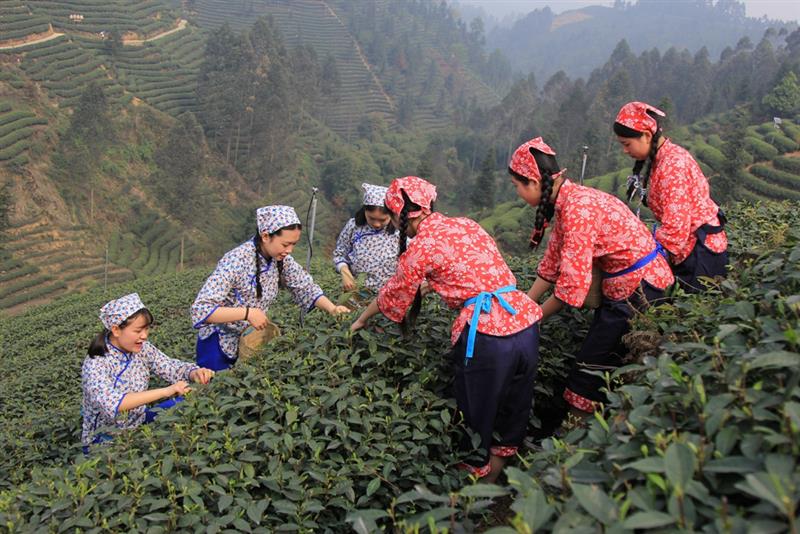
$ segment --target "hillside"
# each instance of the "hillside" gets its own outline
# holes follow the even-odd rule
[[[321,116],[331,129],[349,139],[363,117],[368,115],[382,119],[391,127],[399,123],[423,132],[445,127],[459,107],[474,101],[483,107],[499,102],[498,94],[475,74],[475,61],[455,55],[453,50],[467,40],[466,32],[458,29],[448,12],[439,13],[429,3],[408,0],[396,1],[383,0],[361,4],[342,1],[294,0],[265,0],[232,3],[222,0],[198,0],[192,6],[193,16],[200,26],[211,29],[227,24],[236,29],[249,28],[259,16],[269,16],[279,28],[288,47],[311,46],[326,67],[336,72],[337,85]]]
[[[693,55],[705,47],[711,57],[718,58],[726,48],[732,49],[742,38],[756,43],[768,28],[772,28],[776,35],[791,31],[797,27],[797,23],[786,23],[745,17],[744,3],[738,2],[684,2],[670,3],[642,0],[629,2],[617,2],[614,7],[592,6],[556,14],[547,7],[532,11],[508,28],[496,28],[487,35],[487,46],[489,50],[497,48],[510,58],[515,69],[524,72],[533,71],[539,80],[545,80],[561,69],[572,77],[588,77],[593,65],[599,65],[611,54],[620,38],[626,38],[636,55],[656,48],[663,51],[675,46],[678,50],[685,49]],[[526,54],[514,53],[520,49],[529,50]]]

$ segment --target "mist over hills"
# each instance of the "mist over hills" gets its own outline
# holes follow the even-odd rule
[[[663,52],[673,47],[679,50],[685,49],[694,54],[705,46],[711,58],[718,58],[726,48],[733,48],[740,39],[746,38],[756,43],[770,27],[779,36],[796,28],[797,24],[746,17],[744,4],[734,1],[669,2],[641,0],[637,2],[617,1],[613,7],[592,6],[556,14],[549,6],[533,10],[509,27],[497,27],[487,33],[487,49],[499,48],[509,59],[514,69],[523,73],[532,72],[542,81],[561,69],[573,77],[586,76],[609,55],[619,41],[624,38],[636,54],[656,48]]]

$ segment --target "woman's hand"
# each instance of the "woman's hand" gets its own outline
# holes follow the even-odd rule
[[[366,327],[367,323],[367,321],[361,317],[364,317],[362,316],[355,321],[351,324],[350,330],[351,332],[355,332],[362,329]]]
[[[354,278],[347,265],[343,265],[341,268],[340,273],[342,277],[342,283],[343,287],[346,291],[350,291],[355,290],[357,286]]]
[[[352,310],[345,306],[341,305],[336,305],[333,309],[329,311],[330,315],[337,316],[342,314],[346,314],[351,312]]]
[[[423,297],[432,292],[433,290],[427,280],[424,280],[420,286],[420,292],[422,297]]]
[[[208,384],[211,379],[215,375],[214,371],[206,368],[200,368],[194,370],[190,372],[189,377],[192,382],[203,384]]]
[[[248,321],[250,325],[257,330],[263,330],[266,326],[268,322],[266,315],[260,308],[250,307],[248,314]]]
[[[186,381],[181,380],[173,384],[168,388],[172,391],[172,395],[183,395],[191,391],[191,387],[189,385]]]

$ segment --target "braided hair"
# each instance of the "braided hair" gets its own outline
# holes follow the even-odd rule
[[[255,249],[255,268],[256,295],[259,300],[262,298],[263,291],[260,280],[261,264],[261,260],[262,256],[261,251],[262,235],[257,231],[253,237],[253,241]],[[279,229],[274,232],[269,234],[270,238],[277,235],[280,235],[283,230],[291,230],[302,229],[302,224],[292,224]],[[284,260],[278,260],[277,263],[279,288],[282,286],[283,276]]]
[[[401,191],[404,202],[403,207],[399,215],[399,242],[398,257],[405,253],[407,248],[408,237],[406,233],[409,224],[408,215],[409,212],[419,211],[421,207],[410,200],[405,191]],[[401,324],[401,330],[404,337],[408,337],[415,326],[417,318],[421,308],[422,298],[421,287],[419,287],[415,295],[413,302]],[[431,203],[431,212],[434,208],[433,203]]]
[[[641,188],[645,192],[642,198],[642,204],[647,207],[647,190],[649,186],[649,180],[654,162],[657,154],[659,142],[662,136],[662,130],[659,123],[659,116],[650,110],[646,113],[656,121],[657,128],[651,139],[650,149],[646,160],[637,160],[632,169],[632,175],[637,176],[641,176]],[[613,130],[616,135],[623,138],[633,139],[641,137],[644,133],[633,129],[615,121],[613,126]],[[630,198],[633,191],[629,190],[627,196]],[[644,167],[644,174],[641,173]]]
[[[546,229],[555,212],[555,203],[551,198],[555,181],[553,175],[557,174],[560,170],[555,156],[540,151],[532,147],[529,150],[534,158],[540,174],[541,188],[541,198],[535,215],[534,228],[529,242],[530,248],[534,249],[538,247],[542,240]],[[531,182],[530,178],[524,176],[509,168],[509,173],[517,180],[526,185]]]

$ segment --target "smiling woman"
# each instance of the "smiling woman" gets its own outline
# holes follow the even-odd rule
[[[268,206],[257,209],[256,215],[258,230],[253,238],[225,254],[198,294],[191,310],[193,326],[199,330],[196,355],[198,364],[217,370],[227,369],[237,361],[240,337],[250,325],[258,331],[264,330],[269,324],[266,312],[277,297],[280,286],[288,288],[295,302],[306,311],[316,307],[333,315],[348,312],[346,307],[333,304],[305,270],[290,255],[300,238],[302,226],[293,208],[286,206]]]
[[[92,342],[82,368],[83,401],[81,410],[83,417],[82,440],[85,453],[89,453],[89,445],[111,440],[110,436],[99,430],[104,427],[134,428],[155,418],[156,413],[147,408],[148,404],[178,395],[182,395],[190,391],[189,381],[207,383],[214,372],[191,363],[169,358],[147,341],[150,328],[154,321],[153,315],[143,304],[138,294],[133,293],[107,303],[100,311],[100,318],[105,328]],[[168,387],[148,389],[151,370],[159,377],[171,383]],[[183,397],[177,397],[157,406],[163,408],[171,407]]]

